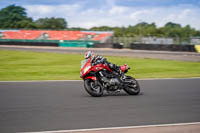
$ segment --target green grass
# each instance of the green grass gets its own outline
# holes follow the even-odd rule
[[[0,81],[13,80],[65,80],[70,79],[75,80],[79,79],[80,71],[80,62],[83,58],[83,55],[77,54],[68,54],[54,53],[36,52],[14,51],[0,50]],[[200,62],[191,62],[173,61],[154,59],[145,59],[125,57],[115,57],[107,56],[108,61],[110,61],[119,65],[128,64],[132,69],[127,74],[133,76],[136,78],[160,78],[177,77],[181,78],[186,77],[200,77]]]

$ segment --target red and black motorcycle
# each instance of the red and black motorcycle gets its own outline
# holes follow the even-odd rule
[[[137,80],[130,76],[126,76],[125,73],[127,73],[130,68],[126,64],[122,66],[120,66],[121,72],[121,74],[117,73],[119,72],[112,71],[106,63],[102,64],[104,63],[97,64],[91,63],[91,58],[84,60],[81,63],[81,69],[80,76],[84,81],[84,87],[85,89],[91,96],[98,97],[102,96],[105,90],[108,92],[119,92],[122,90],[123,90],[130,95],[136,95],[140,93],[140,87],[138,82],[137,81]]]

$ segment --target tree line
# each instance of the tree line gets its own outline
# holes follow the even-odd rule
[[[83,30],[104,31],[113,31],[115,37],[135,37],[142,36],[149,37],[147,36],[162,37],[168,37],[182,39],[179,41],[189,41],[190,37],[195,37],[200,36],[200,31],[193,28],[189,25],[184,26],[184,27],[179,24],[171,22],[166,23],[163,27],[157,27],[155,23],[150,23],[142,22],[135,25],[130,25],[127,27],[115,27],[105,26],[93,27],[89,29],[76,27],[72,28],[68,28],[67,25],[67,21],[63,18],[53,18],[55,17],[47,18],[40,18],[36,20],[34,20],[30,17],[27,16],[26,9],[20,6],[12,5],[10,5],[0,10],[0,29],[41,29],[62,30]]]
[[[157,27],[155,23],[153,23],[149,24],[145,22],[142,22],[135,25],[135,26],[121,27],[110,27],[106,26],[96,27],[91,28],[90,30],[105,31],[114,31],[115,35],[113,36],[118,37],[162,37],[169,38],[167,37],[174,38],[176,41],[181,42],[189,42],[191,36],[192,37],[200,37],[200,31],[193,28],[189,25],[187,25],[183,27],[179,24],[178,24],[171,22],[166,23],[163,27]]]
[[[66,29],[67,27],[67,23],[64,18],[53,18],[55,17],[47,18],[40,18],[34,21],[33,20],[32,18],[27,16],[26,9],[20,6],[12,5],[8,6],[7,7],[0,10],[0,29],[58,29],[56,30]]]

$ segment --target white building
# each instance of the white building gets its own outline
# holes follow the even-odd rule
[[[199,44],[200,46],[200,37],[191,37],[190,40],[190,44],[195,45]]]

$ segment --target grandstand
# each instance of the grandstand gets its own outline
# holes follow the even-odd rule
[[[59,46],[68,47],[68,46],[71,47],[75,46],[76,47],[87,47],[89,43],[91,45],[93,45],[95,43],[103,43],[112,38],[113,34],[113,32],[85,31],[75,31],[61,30],[57,31],[51,30],[0,30],[0,41],[14,41],[21,42],[19,41],[26,42],[55,42],[59,43]]]
[[[66,31],[68,30],[60,31],[42,30],[14,30],[8,31],[10,30],[3,30],[5,31],[0,31],[1,33],[1,39],[15,39],[32,40],[87,40],[96,41],[105,42],[108,38],[112,36],[114,34],[111,32],[102,32],[88,31],[90,32],[84,31]]]

